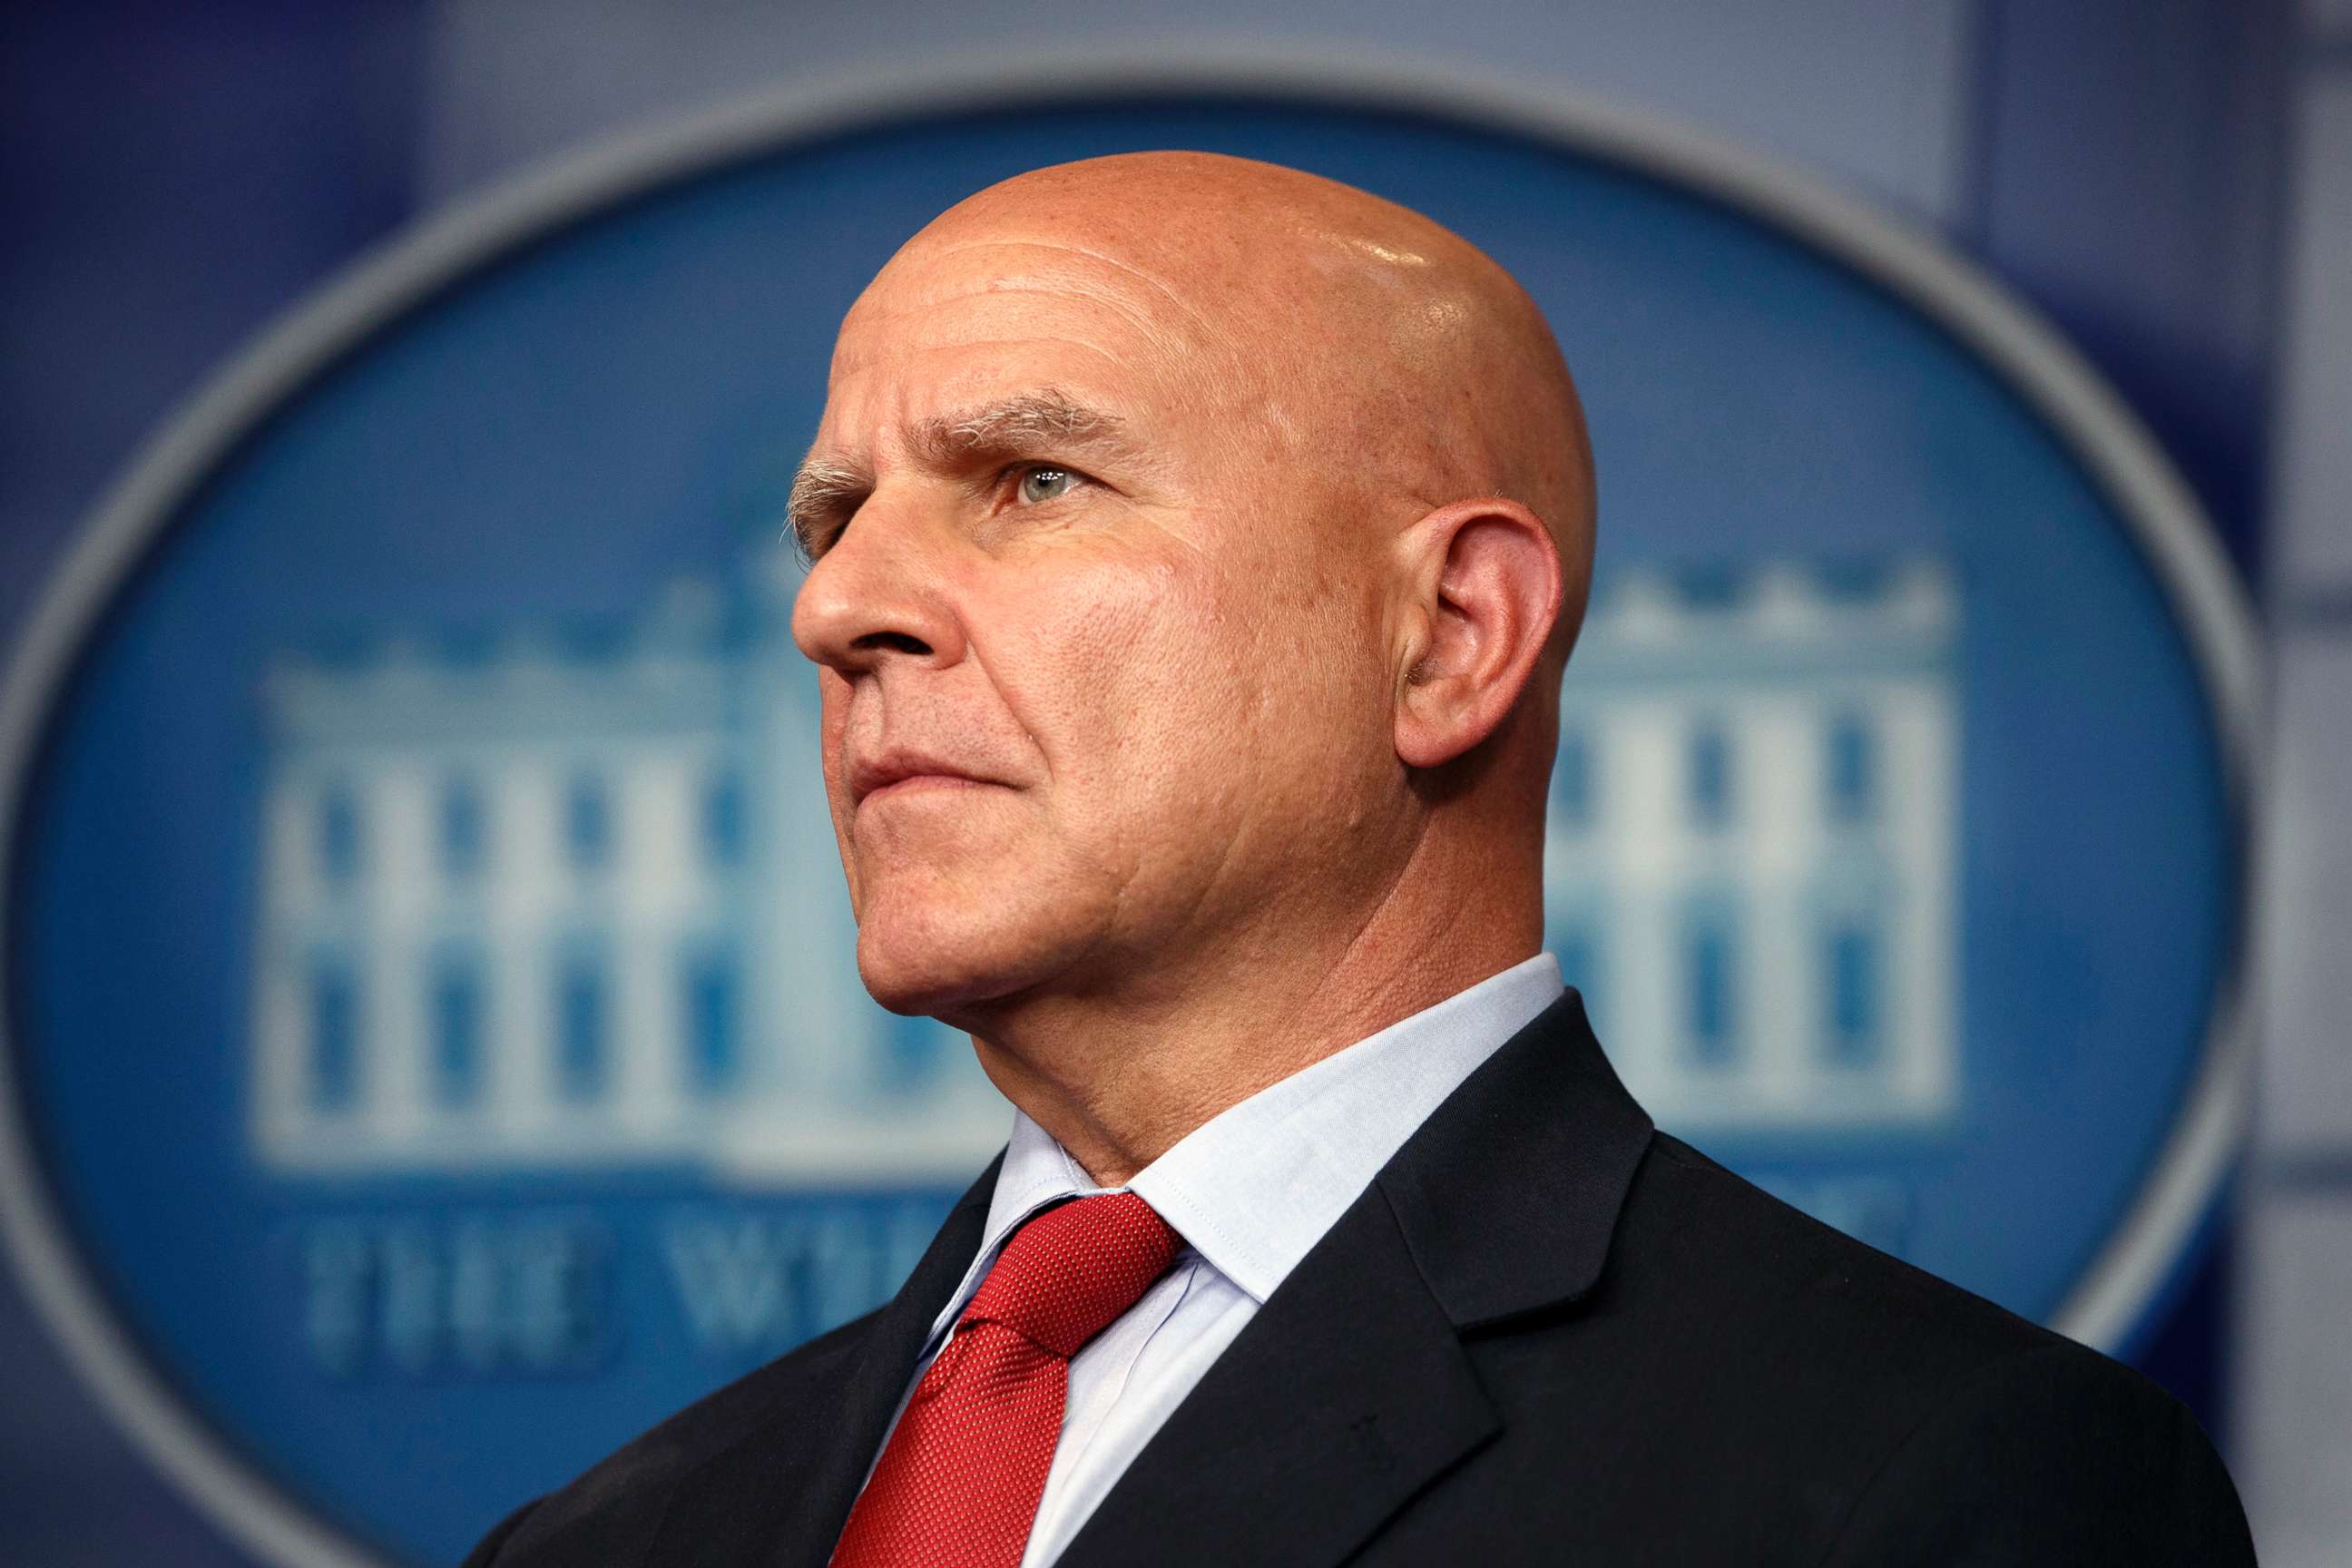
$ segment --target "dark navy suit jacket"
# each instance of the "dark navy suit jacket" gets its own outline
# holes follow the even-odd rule
[[[2253,1562],[2245,1521],[2227,1473],[2187,1411],[2139,1374],[1820,1225],[1655,1130],[1608,1067],[1572,991],[1500,1049],[1438,1110],[1264,1306],[1141,1453],[1059,1559],[1066,1568],[1323,1568],[1335,1564],[2241,1564]],[[823,1568],[931,1323],[977,1249],[994,1167],[964,1196],[894,1300],[698,1403],[491,1531],[467,1568]]]

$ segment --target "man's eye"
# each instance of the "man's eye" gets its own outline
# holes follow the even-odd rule
[[[1078,476],[1069,470],[1049,467],[1034,467],[1023,471],[1016,486],[1020,500],[1027,503],[1040,503],[1060,498],[1069,492],[1078,481]]]

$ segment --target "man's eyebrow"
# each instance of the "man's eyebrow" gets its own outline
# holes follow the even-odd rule
[[[1080,404],[1056,390],[1015,396],[919,423],[909,433],[908,448],[919,459],[937,468],[950,468],[976,458],[1024,454],[1048,458],[1061,451],[1088,450],[1124,458],[1134,456],[1123,434],[1123,422],[1118,416]]]
[[[804,563],[814,562],[830,542],[830,538],[873,490],[873,476],[852,466],[813,456],[802,463],[791,485],[787,504],[787,525]]]

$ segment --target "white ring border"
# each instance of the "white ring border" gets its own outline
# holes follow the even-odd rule
[[[2056,1329],[2094,1346],[2115,1349],[2161,1289],[2211,1206],[2245,1128],[2252,1023],[2246,999],[2263,661],[2248,600],[2193,495],[2126,405],[2052,326],[1937,240],[1779,162],[1638,110],[1395,59],[1201,51],[1143,59],[1129,49],[1004,54],[974,64],[877,73],[819,89],[795,89],[609,142],[498,184],[347,268],[300,303],[182,405],[96,510],[29,616],[0,683],[0,955],[7,952],[11,860],[27,778],[55,698],[87,637],[170,516],[248,431],[336,360],[448,283],[571,223],[672,183],[825,136],[962,111],[1045,109],[1135,95],[1257,98],[1427,117],[1438,123],[1516,134],[1710,198],[1843,263],[1955,337],[2057,431],[2130,525],[2187,630],[2221,742],[2238,867],[2235,929],[2187,1105],[2125,1218],[2053,1317]],[[241,1548],[281,1568],[385,1568],[229,1449],[151,1370],[64,1237],[34,1156],[0,1010],[0,1235],[28,1295],[78,1371],[146,1456]]]

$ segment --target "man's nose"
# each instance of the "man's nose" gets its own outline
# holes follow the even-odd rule
[[[928,525],[914,510],[886,510],[877,498],[869,501],[809,572],[798,594],[793,615],[793,640],[807,658],[849,677],[877,670],[895,658],[943,668],[960,661],[965,650],[961,627],[946,591],[941,530]]]

